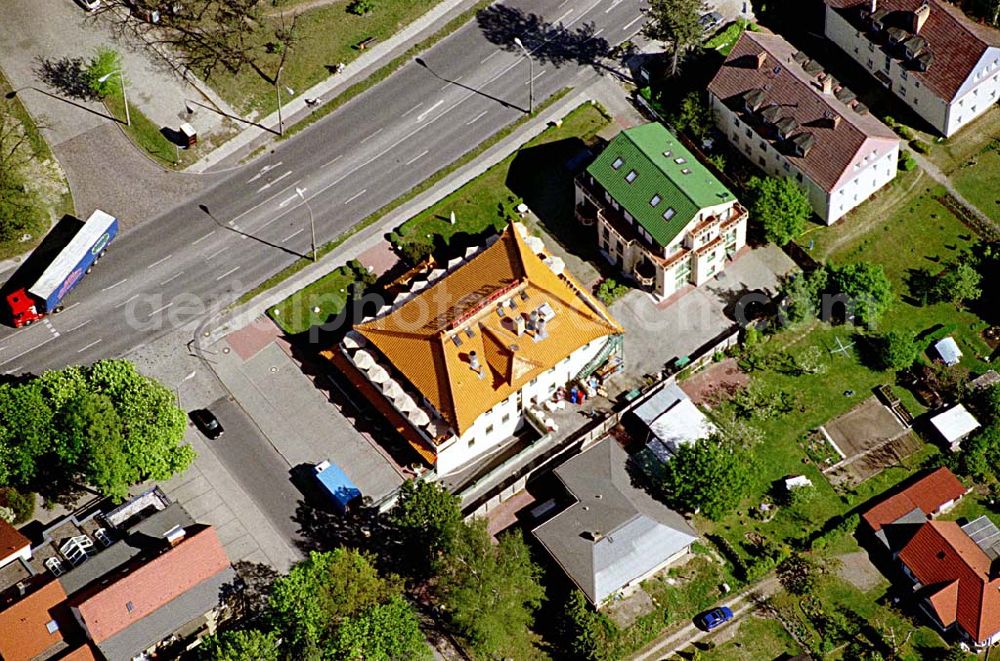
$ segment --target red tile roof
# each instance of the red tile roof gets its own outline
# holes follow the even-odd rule
[[[1000,630],[1000,578],[990,578],[991,560],[955,521],[930,521],[926,522],[897,556],[923,585],[932,588],[940,586],[930,600],[943,624],[948,624],[948,619],[952,619],[977,642],[983,642]],[[952,603],[954,603],[954,618],[952,618]],[[952,599],[951,591],[957,591]]]
[[[53,580],[29,594],[0,613],[0,657],[6,661],[27,661],[36,657],[55,645],[63,641],[62,631],[57,629],[53,634],[47,631],[47,623],[54,620],[66,625],[72,621],[64,609],[66,595],[59,581]]]
[[[119,571],[119,575],[107,577],[113,582],[84,593],[81,597],[75,597],[73,602],[83,620],[90,637],[96,643],[100,643],[120,632],[198,584],[226,569],[230,562],[213,528],[208,527],[199,531],[189,532],[179,543],[139,566]]]
[[[1000,32],[974,22],[957,7],[939,0],[878,0],[877,9],[889,12],[883,23],[886,27],[896,26],[911,32],[910,15],[923,4],[930,5],[930,13],[918,34],[927,41],[928,48],[935,58],[927,71],[911,71],[909,75],[913,76],[946,102],[953,100],[962,85],[974,71],[976,66],[986,49],[991,46],[1000,46]],[[827,4],[840,13],[847,20],[860,29],[864,29],[864,20],[860,12],[869,10],[871,0],[827,0]]]
[[[928,517],[937,512],[942,505],[959,498],[968,491],[947,467],[941,467],[917,481],[895,495],[883,500],[861,516],[875,532],[879,531],[882,527],[895,521],[918,508]]]
[[[793,120],[789,138],[811,134],[816,141],[803,158],[790,151],[784,152],[785,158],[826,191],[834,191],[857,174],[853,164],[869,165],[866,159],[876,149],[878,158],[884,156],[898,141],[897,135],[870,113],[861,114],[838,99],[833,92],[823,94],[817,77],[821,72],[810,74],[794,59],[798,51],[778,35],[747,31],[743,33],[708,87],[709,92],[735,110],[742,112],[742,95],[753,90],[760,91],[764,95],[757,112],[775,105],[780,121]],[[749,123],[761,124],[756,118],[748,117]],[[757,66],[763,52],[764,62]]]
[[[4,520],[0,519],[0,565],[6,559],[18,552],[26,547],[30,546],[30,541],[15,528]]]

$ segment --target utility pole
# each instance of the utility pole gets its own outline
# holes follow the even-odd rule
[[[533,61],[530,53],[525,47],[519,37],[514,37],[514,42],[522,51],[529,64],[529,115],[533,115],[533,78],[534,80],[533,71]]]

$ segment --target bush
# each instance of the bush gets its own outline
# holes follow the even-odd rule
[[[408,242],[400,245],[400,251],[402,255],[411,265],[416,266],[432,254],[434,248],[429,244],[417,242]]]
[[[375,10],[375,4],[373,0],[353,0],[348,5],[346,9],[348,13],[359,16],[365,15]]]
[[[629,289],[626,285],[619,283],[610,277],[601,282],[596,293],[597,298],[606,305],[610,305],[615,301],[625,295]]]
[[[917,167],[917,163],[910,152],[904,149],[900,153],[898,163],[898,168],[906,172],[911,171]]]
[[[13,524],[18,525],[27,522],[33,518],[35,509],[35,501],[34,494],[23,494],[13,487],[0,487],[0,507],[6,507],[13,511]]]
[[[896,124],[893,128],[897,134],[901,137],[906,140],[910,140],[914,139],[914,134],[912,130],[908,127],[904,125],[900,124]]]
[[[914,139],[910,141],[910,146],[917,152],[921,154],[927,154],[931,151],[931,146],[927,143],[919,139]]]

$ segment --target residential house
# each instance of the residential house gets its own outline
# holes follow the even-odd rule
[[[698,286],[718,275],[746,243],[747,213],[734,196],[682,143],[661,124],[652,123],[624,130],[615,137],[593,163],[576,180],[576,217],[583,225],[596,225],[596,242],[606,259],[658,299],[667,298],[689,283]]]
[[[639,432],[646,443],[646,448],[664,462],[682,445],[687,445],[699,439],[707,438],[716,432],[716,428],[706,416],[675,382],[664,385],[651,394],[647,399],[630,410],[627,416],[627,422],[633,415],[639,423],[640,428]]]
[[[601,607],[617,595],[627,594],[642,582],[685,556],[698,535],[681,515],[668,508],[635,484],[628,467],[628,455],[615,439],[606,437],[590,448],[563,463],[553,471],[574,502],[562,511],[533,530],[533,534],[566,574],[594,605]]]
[[[734,146],[770,176],[793,178],[805,190],[814,212],[828,224],[832,224],[892,180],[896,174],[900,143],[894,132],[873,116],[854,94],[823,69],[821,65],[777,35],[746,30],[741,36],[707,88],[717,127]]]
[[[996,104],[1000,84],[1000,31],[972,22],[956,5],[940,0],[826,0],[824,34],[941,134],[949,137]]]
[[[30,541],[19,532],[14,526],[0,518],[0,568],[19,559],[26,560],[30,557]]]
[[[888,550],[894,553],[902,547],[902,542],[908,539],[907,532],[912,532],[930,518],[934,517],[951,509],[968,491],[951,471],[945,467],[941,467],[915,481],[894,495],[883,500],[863,514],[861,518],[876,537]]]
[[[930,420],[931,424],[951,451],[954,452],[960,449],[961,442],[981,426],[976,419],[961,403],[950,409],[934,416]]]
[[[7,661],[29,661],[33,659],[64,658],[67,652],[77,650],[80,659],[94,658],[90,648],[78,640],[73,644],[64,637],[64,630],[74,631],[73,620],[66,603],[66,595],[58,581],[50,579],[44,584],[25,595],[8,607],[0,611],[0,659]]]
[[[471,247],[466,255],[410,281],[408,290],[352,329],[336,350],[324,352],[386,416],[439,475],[446,475],[486,455],[492,455],[528,423],[543,434],[550,431],[537,423],[545,415],[539,408],[569,382],[586,378],[609,360],[620,360],[623,330],[603,306],[565,270],[562,260],[549,254],[540,238],[529,236],[525,227],[515,222],[485,247]]]

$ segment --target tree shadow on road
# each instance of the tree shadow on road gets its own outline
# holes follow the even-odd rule
[[[62,57],[57,59],[51,58],[37,58],[35,72],[40,80],[64,96],[81,100],[92,101],[100,99],[91,88],[91,81],[83,58]]]
[[[485,37],[491,42],[510,52],[520,52],[521,48],[513,40],[518,37],[536,61],[560,66],[566,63],[587,64],[596,65],[598,59],[608,56],[611,50],[609,43],[597,35],[593,23],[585,23],[575,29],[567,29],[560,23],[547,22],[539,15],[497,3],[477,13],[477,22]]]

